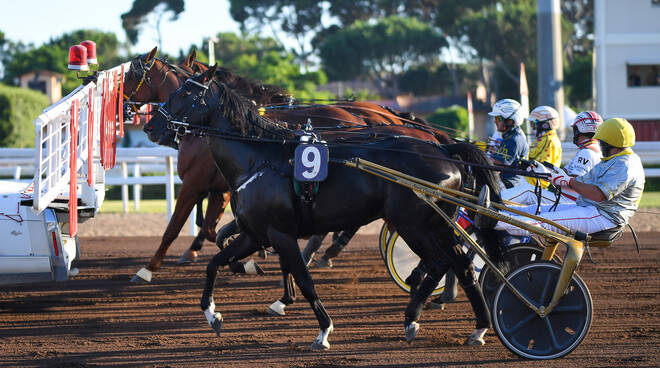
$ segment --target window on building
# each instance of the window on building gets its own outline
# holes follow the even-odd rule
[[[42,92],[42,93],[47,94],[46,87],[46,82],[41,80],[30,80],[28,83],[28,88]]]
[[[635,65],[627,64],[627,86],[632,87],[655,86],[660,87],[660,64],[645,64]]]

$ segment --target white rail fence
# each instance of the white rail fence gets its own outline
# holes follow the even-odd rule
[[[133,189],[134,211],[139,213],[141,196],[141,186],[146,185],[165,185],[168,219],[170,218],[174,208],[175,184],[180,184],[181,180],[176,173],[177,151],[173,149],[164,147],[157,147],[153,148],[117,148],[116,167],[106,172],[105,185],[122,185],[122,194],[123,210],[126,214],[129,210],[129,190]],[[30,182],[34,174],[34,163],[35,153],[34,149],[0,148],[0,177],[12,177],[17,181]],[[634,148],[641,158],[644,166],[660,165],[660,142],[638,142]],[[575,154],[576,148],[572,143],[567,142],[563,144],[563,164],[567,163]],[[660,177],[660,168],[645,168],[646,177]],[[191,215],[191,234],[194,234],[195,210]]]

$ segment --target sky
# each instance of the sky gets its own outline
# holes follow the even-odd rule
[[[119,0],[103,1],[93,0],[83,1],[61,0],[0,0],[0,30],[5,33],[6,38],[15,42],[21,41],[39,46],[53,38],[78,29],[96,29],[108,32],[114,32],[121,43],[127,39],[121,24],[120,15],[130,10],[134,0]],[[164,20],[161,26],[163,41],[163,51],[176,56],[182,48],[186,53],[191,44],[201,44],[204,39],[219,32],[238,32],[239,26],[229,15],[229,2],[225,0],[202,1],[198,0],[187,0],[185,4],[185,9],[177,21],[171,22]],[[157,45],[156,34],[151,28],[145,27],[139,36],[138,43],[131,48],[132,53],[145,53]]]

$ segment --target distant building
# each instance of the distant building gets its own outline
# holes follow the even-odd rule
[[[44,70],[36,70],[24,74],[19,77],[19,85],[23,88],[27,88],[39,91],[45,94],[49,97],[51,105],[52,104],[58,101],[62,98],[62,81],[63,75],[58,73]]]
[[[635,129],[638,141],[660,141],[660,0],[608,0],[595,2],[596,88],[596,109],[604,118],[621,117],[628,119]]]

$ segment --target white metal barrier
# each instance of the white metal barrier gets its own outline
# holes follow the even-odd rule
[[[79,254],[77,231],[80,216],[82,221],[97,214],[105,195],[105,170],[115,165],[115,149],[118,137],[124,133],[121,109],[123,70],[129,64],[124,64],[107,71],[99,72],[95,80],[79,87],[61,100],[47,108],[35,119],[35,148],[27,151],[5,150],[19,163],[13,171],[13,178],[20,179],[23,166],[32,157],[32,180],[30,184],[11,181],[0,182],[0,214],[0,233],[4,240],[0,244],[0,284],[46,281],[62,281],[77,273],[77,269],[71,269],[72,262]],[[12,158],[3,157],[0,163],[6,166]]]
[[[120,80],[124,67],[129,67],[127,63],[104,72],[100,72],[96,81],[80,86],[67,96],[45,110],[35,121],[36,132],[34,156],[35,167],[33,208],[38,212],[42,211],[57,198],[69,195],[73,197],[72,190],[83,206],[99,208],[103,199],[103,194],[98,192],[104,184],[103,166],[108,169],[114,162],[110,145],[116,145],[117,137],[115,114],[117,103],[116,96],[120,86]],[[76,194],[78,185],[81,189],[80,194]],[[120,123],[120,133],[123,128]]]

